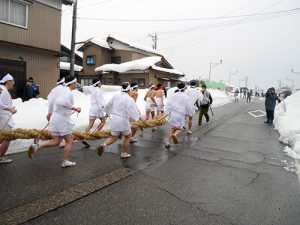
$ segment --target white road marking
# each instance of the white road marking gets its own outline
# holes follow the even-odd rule
[[[252,111],[248,112],[250,115],[257,118],[258,117],[262,117],[266,115],[266,113],[264,111],[260,110],[254,110],[256,111]]]

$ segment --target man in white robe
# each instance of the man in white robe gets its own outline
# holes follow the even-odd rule
[[[201,91],[196,89],[196,83],[197,82],[193,81],[190,83],[190,87],[185,90],[186,95],[188,96],[190,104],[191,104],[193,111],[193,112],[192,116],[188,116],[188,129],[187,133],[190,134],[192,134],[191,127],[192,129],[192,121],[194,114],[195,116],[195,111],[197,108],[197,106],[195,104],[199,101],[201,101],[203,97]]]
[[[64,89],[64,85],[63,85],[65,81],[65,78],[60,78],[57,80],[56,87],[54,87],[48,95],[47,97],[48,101],[48,113],[46,117],[49,122],[50,120],[50,118],[53,112],[54,100],[60,96],[60,95]]]
[[[185,124],[185,120],[186,116],[192,116],[193,114],[193,110],[187,95],[184,93],[185,89],[185,85],[184,83],[180,83],[176,86],[178,87],[178,91],[172,95],[172,97],[168,100],[166,104],[165,111],[170,117],[169,122],[171,126],[165,147],[170,149],[170,142],[172,138],[174,142],[177,145],[178,141],[177,137],[183,128]]]
[[[104,144],[101,145],[98,150],[98,154],[100,157],[103,153],[106,147],[112,144],[117,141],[120,136],[124,135],[125,139],[123,143],[120,158],[122,159],[132,157],[128,152],[128,147],[130,143],[131,137],[131,132],[130,119],[137,121],[141,118],[135,103],[133,99],[129,96],[130,88],[130,83],[126,82],[122,84],[120,93],[111,98],[104,108],[104,110],[107,114],[111,116],[111,122],[110,126],[111,132],[111,137],[105,140]]]
[[[65,78],[65,88],[61,91],[59,96],[54,100],[53,107],[53,112],[50,118],[49,125],[49,130],[52,134],[52,139],[50,140],[40,142],[36,144],[32,144],[28,151],[29,158],[31,158],[34,153],[40,148],[45,147],[49,147],[58,146],[62,139],[64,139],[66,143],[64,147],[64,151],[63,158],[61,166],[63,167],[69,167],[74,166],[77,164],[68,160],[70,155],[73,142],[72,130],[75,125],[71,120],[71,115],[74,111],[81,112],[81,107],[74,107],[74,101],[72,91],[76,89],[77,83],[77,79],[73,76],[69,76]]]
[[[15,84],[14,79],[10,74],[6,74],[2,79],[0,82],[1,83],[0,88],[0,129],[5,130],[11,130],[15,125],[12,115],[16,113],[17,111],[13,105],[12,102],[12,98],[8,90],[12,89],[14,85]],[[12,159],[8,158],[5,154],[10,144],[10,141],[1,141],[0,139],[0,164],[5,163],[9,163],[13,161]]]
[[[103,110],[104,109],[105,101],[103,94],[100,88],[101,88],[101,81],[98,79],[93,79],[92,94],[91,92],[90,100],[89,119],[89,123],[85,130],[85,132],[89,132],[92,128],[95,122],[99,117],[101,123],[97,126],[96,131],[100,131],[103,127],[105,125],[106,117],[103,115],[105,114]],[[86,141],[88,140],[82,140],[83,145],[84,144],[86,148],[90,147],[90,144]]]
[[[89,118],[89,125],[86,127],[85,132],[89,132],[93,126],[97,118],[98,119],[99,118],[101,122],[97,128],[98,131],[102,129],[105,123],[104,112],[103,110],[105,105],[105,100],[103,96],[103,94],[100,88],[101,88],[101,83],[99,79],[93,79],[93,86],[92,93],[90,97],[90,101]]]

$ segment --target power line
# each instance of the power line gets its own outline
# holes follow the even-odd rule
[[[276,11],[264,13],[247,14],[243,15],[231,16],[211,17],[193,18],[171,19],[124,19],[104,18],[100,18],[84,17],[80,17],[77,19],[86,20],[93,20],[106,21],[125,22],[177,22],[194,21],[213,20],[228,19],[235,18],[252,17],[263,16],[279,14],[283,13],[287,13],[291,12],[300,11],[300,7],[297,8],[289,9],[288,10]]]
[[[249,21],[249,18],[245,18],[237,20],[235,24],[227,24],[227,26],[219,28],[219,30],[218,30],[212,34],[209,34],[205,36],[201,36],[191,40],[187,43],[188,42],[185,42],[169,47],[162,49],[163,50],[172,49],[196,42],[196,43],[200,41],[199,40],[200,38],[204,38],[208,36],[210,36],[226,29],[235,25],[239,25],[243,23],[250,22],[259,22],[268,20],[283,16],[293,15],[294,14],[298,14],[298,12],[295,12],[297,13],[282,15],[277,15],[277,17],[272,17],[271,15],[268,19],[267,17],[263,18],[264,17],[255,19],[257,20]],[[268,9],[281,2],[283,1],[281,0],[278,1],[268,6],[261,10],[259,11],[262,11]],[[219,26],[223,25],[220,22]],[[178,34],[182,34],[183,33],[182,31]],[[206,41],[204,40],[200,40],[201,42]],[[295,9],[297,9],[296,7]],[[285,9],[284,11],[286,11]],[[233,22],[232,20],[231,22]],[[207,29],[209,29],[208,27]],[[206,40],[208,40],[207,38]]]
[[[126,6],[136,3],[143,3],[148,0],[138,0],[136,1],[131,2],[127,2],[124,4],[120,4],[104,7],[103,7],[100,9],[101,11],[106,10],[111,8],[115,8],[114,9],[118,7]],[[81,10],[79,10],[79,14],[91,13],[92,12],[96,11],[96,10],[99,11],[99,9],[95,9],[95,10],[89,10],[85,12],[81,12]],[[118,0],[114,0],[116,1]],[[81,8],[83,8],[82,6]]]

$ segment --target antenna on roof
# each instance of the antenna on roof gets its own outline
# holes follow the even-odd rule
[[[152,34],[147,35],[151,37],[154,44],[152,45],[153,49],[155,49],[156,51],[157,47],[157,42],[158,38],[157,37],[157,33],[156,32],[153,36]]]

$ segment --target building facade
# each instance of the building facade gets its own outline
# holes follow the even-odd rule
[[[166,86],[171,87],[176,86],[179,81],[185,74],[176,71],[164,57],[164,56],[155,50],[147,48],[147,47],[112,37],[108,36],[106,40],[89,39],[78,48],[78,51],[83,52],[83,66],[82,75],[78,76],[82,85],[90,85],[93,78],[100,78],[103,84],[114,85],[119,85],[125,81],[132,82],[134,81],[138,83],[141,88],[147,88],[151,82],[155,84],[160,83]],[[142,65],[135,67],[136,64]],[[121,68],[127,68],[125,70]]]
[[[10,73],[14,78],[16,82],[15,87],[15,97],[22,97],[23,91],[26,81],[29,77],[33,77],[40,90],[40,97],[46,97],[58,78],[60,67],[59,63],[60,59],[60,46],[61,24],[61,12],[62,4],[71,5],[71,0],[9,0],[0,0],[0,75]]]

